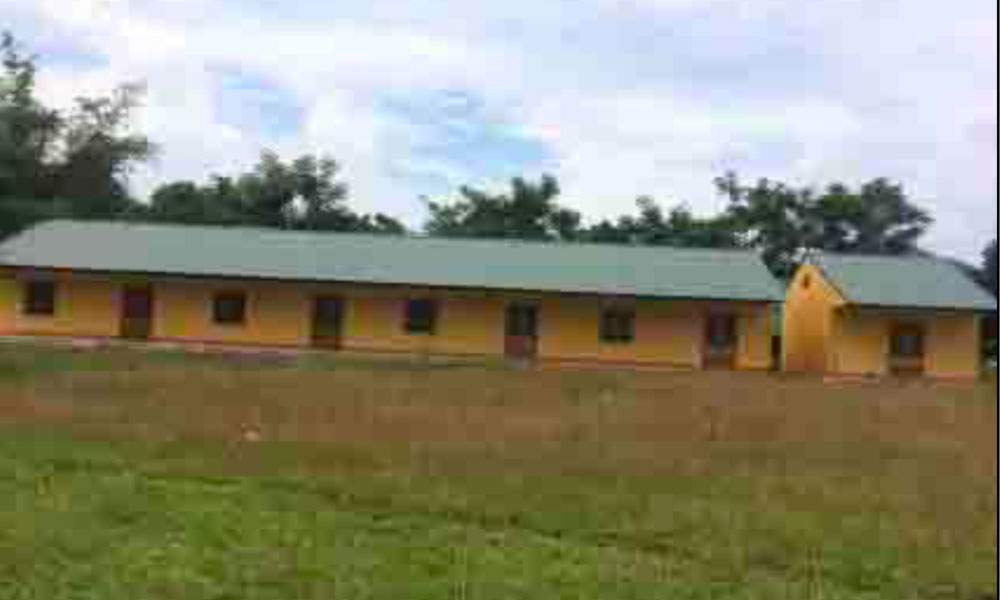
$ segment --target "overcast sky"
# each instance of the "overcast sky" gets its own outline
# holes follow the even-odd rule
[[[881,175],[902,182],[914,201],[931,210],[937,221],[924,243],[933,250],[973,260],[997,228],[997,8],[994,0],[842,0],[586,0],[418,1],[0,0],[0,28],[10,28],[40,60],[39,90],[46,101],[63,107],[76,95],[105,93],[117,82],[144,81],[149,91],[136,124],[162,148],[157,161],[133,175],[135,193],[144,195],[158,182],[245,170],[265,147],[289,157],[302,152],[330,153],[343,163],[356,209],[388,211],[415,226],[424,218],[420,195],[446,196],[462,183],[494,184],[516,174],[555,173],[563,185],[563,201],[593,219],[633,210],[635,195],[648,194],[665,203],[686,202],[699,214],[723,207],[711,179],[731,168],[747,179],[765,177],[819,185],[835,179],[853,184]]]

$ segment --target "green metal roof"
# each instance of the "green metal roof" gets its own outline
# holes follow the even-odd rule
[[[772,301],[781,299],[780,289],[756,254],[748,251],[553,243],[297,232],[236,227],[214,227],[58,220],[37,225],[0,245],[0,265],[46,268],[302,280],[630,295],[639,296]]]
[[[821,254],[809,260],[821,269],[829,281],[838,289],[848,302],[853,304],[895,307],[953,309],[993,311],[997,310],[996,300],[967,276],[957,265],[939,258],[923,256],[886,256],[831,254]]]

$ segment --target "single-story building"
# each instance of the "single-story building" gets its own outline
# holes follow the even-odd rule
[[[504,356],[531,359],[672,366],[765,369],[771,367],[771,305],[781,299],[779,288],[754,252],[741,251],[295,232],[235,227],[184,226],[59,220],[38,225],[0,244],[0,334],[142,339],[296,347],[315,346],[346,350]]]
[[[941,377],[976,377],[980,367],[980,320],[983,315],[997,310],[996,300],[966,276],[956,264],[937,258],[922,256],[885,256],[817,254],[799,268],[787,288],[783,320],[783,368],[789,371],[805,371],[852,375],[883,375],[889,373],[918,373]]]

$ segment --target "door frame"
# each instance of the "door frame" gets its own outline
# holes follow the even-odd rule
[[[705,314],[701,337],[702,359],[702,368],[713,369],[735,369],[737,351],[739,344],[739,335],[738,316],[737,312],[721,311],[713,311]],[[730,330],[730,344],[723,348],[716,349],[712,344],[712,327],[713,321],[719,319],[727,319]]]
[[[504,311],[504,356],[509,359],[524,360],[533,360],[537,358],[539,333],[539,319],[540,309],[537,303],[528,301],[512,301],[507,304]],[[518,313],[532,315],[526,322],[531,324],[525,327],[530,333],[517,333],[512,331],[522,329],[514,322],[519,318]]]
[[[155,296],[152,284],[124,284],[120,290],[119,321],[119,337],[127,339],[140,340],[148,340],[152,335],[155,305]],[[146,315],[138,316],[129,314],[129,310],[132,305],[129,301],[129,296],[136,293],[145,294]]]
[[[311,296],[310,319],[310,342],[313,346],[337,350],[342,347],[344,320],[346,301],[342,295],[334,294],[316,294]],[[319,301],[333,301],[336,305],[336,319],[334,325],[333,335],[329,335],[318,328],[319,320]]]

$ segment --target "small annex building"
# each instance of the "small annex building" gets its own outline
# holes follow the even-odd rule
[[[939,258],[923,256],[884,256],[820,254],[812,257],[799,268],[787,288],[783,314],[783,369],[847,375],[924,374],[937,377],[969,378],[978,375],[981,361],[980,318],[997,310],[996,300],[974,282],[955,264]]]
[[[196,343],[304,347],[452,355],[505,356],[526,359],[671,366],[764,369],[771,367],[772,304],[780,301],[780,289],[754,251],[548,243],[299,232],[243,228],[55,220],[37,225],[0,244],[0,335],[146,339]]]

